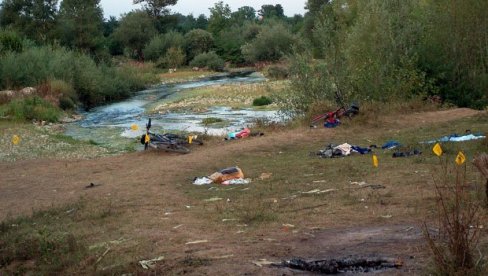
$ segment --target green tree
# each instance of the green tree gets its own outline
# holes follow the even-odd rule
[[[151,40],[145,47],[143,51],[144,57],[149,60],[157,61],[161,57],[165,56],[166,52],[171,48],[179,49],[184,47],[184,39],[183,35],[177,32],[172,31],[167,33],[154,36]]]
[[[259,15],[264,19],[280,18],[284,18],[284,11],[282,6],[281,5],[281,4],[272,5],[266,4],[268,5],[262,5],[260,10],[258,12]]]
[[[210,8],[209,7],[210,13],[210,15],[208,23],[208,31],[212,33],[213,35],[217,35],[224,29],[229,26],[231,15],[231,10],[228,4],[224,5],[223,1],[218,1],[220,2],[215,3],[214,7]]]
[[[206,30],[208,26],[208,21],[207,17],[203,14],[200,14],[196,20],[196,24],[195,29],[199,29]]]
[[[134,11],[127,14],[121,18],[120,22],[120,26],[115,30],[114,35],[114,39],[122,43],[126,48],[130,49],[131,53],[135,56],[140,60],[144,60],[143,51],[144,47],[157,32],[157,31],[154,25],[154,20],[146,12],[140,11]]]
[[[24,35],[33,40],[44,43],[52,38],[54,29],[56,25],[56,17],[58,0],[4,0],[0,5],[0,26],[11,28],[17,32]]]
[[[184,64],[186,58],[184,53],[182,49],[178,47],[170,47],[166,52],[164,58],[164,63],[167,67],[172,68],[176,68]]]
[[[59,36],[61,43],[66,46],[73,49],[79,49],[84,52],[94,54],[103,47],[103,12],[100,5],[100,0],[87,0],[83,1],[73,0],[63,0],[60,5],[59,20],[58,24]]]
[[[212,34],[204,30],[199,29],[195,29],[184,35],[185,41],[185,48],[188,61],[191,60],[196,56],[201,53],[208,52],[213,48],[214,44],[214,39]]]
[[[252,21],[256,20],[256,10],[252,7],[248,6],[244,6],[239,8],[238,9],[238,10],[234,12],[231,13],[231,20],[234,25],[238,24],[236,25],[242,24],[247,21]]]
[[[168,13],[167,7],[173,5],[177,4],[177,0],[133,0],[134,5],[135,4],[144,4],[143,6],[148,13],[155,18],[157,18],[164,15]]]
[[[296,37],[281,23],[274,23],[276,24],[264,26],[261,31],[254,40],[242,46],[242,51],[245,58],[248,62],[267,61],[275,61],[279,60],[286,55],[291,54],[293,47],[297,42]]]

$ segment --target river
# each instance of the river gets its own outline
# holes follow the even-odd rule
[[[277,111],[259,111],[251,109],[232,109],[228,107],[218,106],[210,107],[207,111],[198,113],[188,111],[162,114],[147,114],[148,108],[152,103],[161,101],[194,88],[222,84],[257,83],[265,81],[265,78],[258,74],[252,73],[242,74],[225,74],[198,80],[175,84],[167,84],[156,86],[146,90],[138,92],[132,97],[123,101],[95,108],[82,113],[84,119],[67,125],[65,134],[79,140],[83,140],[109,147],[122,148],[128,144],[128,139],[132,141],[143,134],[145,130],[145,125],[149,118],[152,118],[153,130],[159,132],[183,131],[194,133],[206,133],[210,135],[224,135],[230,131],[234,131],[250,124],[257,119],[262,119],[270,121],[280,121]],[[202,125],[202,120],[210,117],[224,119],[225,125],[208,126]],[[137,125],[137,130],[131,129],[133,125]]]

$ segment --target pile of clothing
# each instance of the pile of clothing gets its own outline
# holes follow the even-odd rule
[[[201,177],[195,177],[193,181],[193,185],[206,185],[214,183],[219,184],[228,185],[247,184],[251,183],[249,179],[244,179],[244,175],[242,171],[239,167],[229,167],[231,168],[226,168],[214,173],[209,176]]]
[[[315,155],[317,155],[323,158],[327,158],[342,157],[348,156],[352,153],[356,153],[365,154],[371,153],[371,147],[373,146],[367,147],[362,147],[355,145],[351,145],[347,143],[343,143],[345,144],[338,145],[330,144],[323,149],[318,151]]]

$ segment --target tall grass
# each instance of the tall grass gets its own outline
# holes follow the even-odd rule
[[[71,86],[76,92],[78,100],[87,108],[128,97],[132,91],[142,89],[147,83],[147,81],[154,81],[154,78],[149,79],[145,76],[138,74],[135,70],[123,69],[118,69],[105,64],[97,64],[89,56],[58,47],[46,46],[40,47],[31,47],[20,53],[12,52],[7,52],[0,61],[0,88],[5,89],[16,89],[29,86],[39,86],[51,80],[57,80],[62,81]]]
[[[0,109],[0,115],[10,117],[16,120],[32,120],[34,119],[51,122],[56,122],[61,114],[60,110],[47,101],[37,96],[31,96],[33,97],[22,98],[13,100],[8,104]]]

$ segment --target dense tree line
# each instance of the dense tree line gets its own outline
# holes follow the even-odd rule
[[[307,0],[306,12],[302,33],[308,42],[310,51],[297,55],[293,59],[292,71],[294,92],[289,94],[283,102],[286,108],[296,113],[306,112],[314,102],[332,99],[337,90],[359,100],[387,101],[392,100],[401,101],[414,97],[426,97],[436,96],[447,102],[462,106],[485,108],[488,103],[488,19],[486,15],[488,8],[488,0],[440,0],[383,1],[377,0],[368,1],[350,0]]]
[[[105,19],[99,0],[77,1],[73,0],[5,0],[0,5],[0,55],[9,57],[11,62],[19,61],[23,53],[33,48],[68,51],[92,59],[98,68],[111,67],[112,57],[120,56],[139,61],[150,61],[160,68],[174,68],[180,66],[195,66],[221,70],[226,62],[236,65],[288,61],[293,90],[284,101],[286,108],[300,113],[306,111],[315,102],[331,98],[335,91],[340,90],[345,94],[360,100],[403,100],[411,97],[439,95],[443,100],[459,105],[482,108],[487,105],[488,68],[488,20],[484,13],[488,8],[488,2],[483,0],[414,0],[410,1],[308,0],[305,5],[306,14],[287,17],[281,5],[263,5],[258,11],[249,6],[243,6],[234,11],[222,0],[209,9],[210,17],[172,13],[169,8],[178,0],[133,0],[143,8],[119,16]],[[0,88],[12,88],[40,83],[28,83],[7,73],[0,63]],[[83,100],[88,105],[95,105],[107,99],[94,97],[98,100]],[[50,78],[59,78],[48,73],[45,79],[35,81],[46,82]]]

